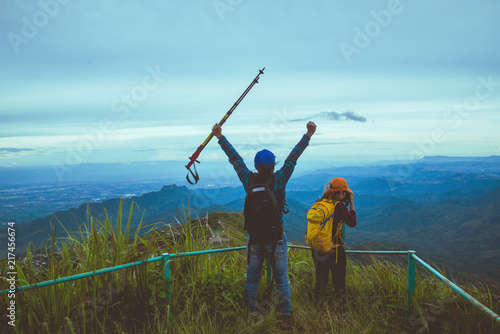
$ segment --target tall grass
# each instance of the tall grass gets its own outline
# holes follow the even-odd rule
[[[275,291],[267,289],[264,271],[259,290],[259,305],[265,313],[256,318],[249,317],[244,303],[245,265],[245,252],[230,252],[199,256],[175,258],[171,262],[171,302],[167,304],[162,273],[161,261],[76,281],[17,293],[16,327],[5,326],[4,314],[8,300],[5,294],[0,295],[0,332],[15,333],[269,333],[278,332]],[[355,257],[349,256],[347,278],[348,311],[342,314],[330,289],[324,303],[316,304],[311,299],[316,277],[310,251],[290,249],[288,260],[295,333],[416,333],[421,332],[444,333],[493,333],[499,330],[492,321],[453,293],[436,279],[421,271],[417,271],[415,296],[409,318],[406,309],[406,268],[389,262],[373,259],[367,264],[358,263]],[[189,210],[180,213],[176,227],[159,224],[144,226],[138,221],[139,227],[132,232],[132,211],[136,205],[132,204],[128,217],[123,217],[121,204],[114,223],[105,211],[100,217],[92,217],[75,232],[66,231],[66,237],[57,239],[53,236],[40,251],[30,248],[18,268],[18,285],[24,285],[95,270],[157,256],[164,252],[181,253],[220,247],[240,246],[245,244],[246,236],[242,230],[242,215],[218,212],[192,219]],[[500,308],[497,288],[476,284],[463,287],[473,296],[498,313]],[[33,258],[42,253],[49,260],[46,267],[33,265]],[[208,236],[217,234],[230,241],[215,243]],[[1,260],[0,272],[6,272],[6,260]],[[0,289],[8,288],[2,279]],[[55,228],[65,228],[58,221]],[[218,220],[223,221],[224,229],[219,225]]]

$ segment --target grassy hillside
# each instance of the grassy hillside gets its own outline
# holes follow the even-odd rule
[[[0,325],[3,333],[262,333],[278,333],[275,295],[266,288],[264,274],[259,289],[259,307],[262,315],[255,319],[249,319],[243,300],[243,291],[245,279],[245,257],[243,251],[172,259],[171,303],[167,304],[160,262],[36,290],[17,293],[17,324],[15,328],[5,326],[6,306],[9,301],[5,295],[0,295]],[[499,329],[491,320],[453,294],[438,281],[419,271],[413,310],[407,318],[404,299],[406,276],[406,268],[375,259],[360,265],[355,257],[349,256],[347,279],[348,311],[341,314],[330,290],[323,304],[315,304],[311,298],[315,277],[310,251],[291,249],[289,253],[289,272],[295,333],[412,333],[429,331],[433,333],[496,333]],[[175,253],[223,247],[244,245],[246,237],[242,229],[243,221],[240,213],[215,212],[197,219],[191,219],[188,213],[179,217],[181,225],[157,229],[143,228],[140,220],[133,222],[134,213],[124,217],[121,204],[116,218],[90,217],[88,227],[52,242],[49,248],[38,253],[46,259],[48,266],[34,266],[36,255],[30,250],[24,260],[18,263],[19,284],[32,283],[98,269],[156,256],[165,251]],[[464,288],[489,307],[499,313],[498,289],[490,290],[471,284]],[[6,272],[6,261],[0,261],[0,271]],[[2,279],[0,289],[7,288],[7,283]],[[140,226],[139,231],[130,226]]]

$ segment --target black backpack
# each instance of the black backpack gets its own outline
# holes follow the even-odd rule
[[[283,229],[279,207],[272,188],[274,178],[274,174],[269,175],[265,182],[254,183],[254,173],[251,173],[249,181],[249,189],[245,198],[244,213],[245,222],[243,227],[249,233],[250,237],[249,245],[267,242],[271,242],[274,244],[273,249],[275,249],[277,242],[282,239]]]

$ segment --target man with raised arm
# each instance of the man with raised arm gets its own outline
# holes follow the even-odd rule
[[[308,145],[311,137],[315,132],[316,126],[314,122],[308,122],[306,133],[292,150],[281,168],[275,173],[275,155],[266,149],[259,151],[255,156],[254,163],[257,173],[250,171],[239,154],[223,135],[221,128],[218,124],[214,125],[212,132],[219,140],[218,142],[228,157],[236,172],[247,194],[247,201],[249,192],[260,190],[267,187],[252,187],[256,185],[268,185],[271,196],[276,204],[277,216],[279,220],[279,236],[277,242],[268,241],[264,238],[257,238],[249,232],[247,243],[247,270],[245,290],[245,296],[252,316],[258,316],[257,299],[257,290],[264,259],[268,258],[273,268],[273,275],[276,285],[279,303],[280,319],[280,327],[286,329],[292,326],[290,294],[287,265],[287,241],[283,226],[283,214],[285,209],[286,185],[293,172],[299,157]],[[245,227],[248,225],[246,211],[245,213]],[[247,210],[247,203],[244,208]]]

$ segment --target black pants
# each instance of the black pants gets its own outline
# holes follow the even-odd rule
[[[330,270],[332,273],[333,285],[335,289],[335,294],[343,300],[345,299],[345,288],[346,266],[346,258],[345,251],[343,246],[337,247],[335,252],[331,253],[321,253],[313,250],[312,252],[316,273],[316,278],[315,297],[323,297],[328,283],[328,277]]]

